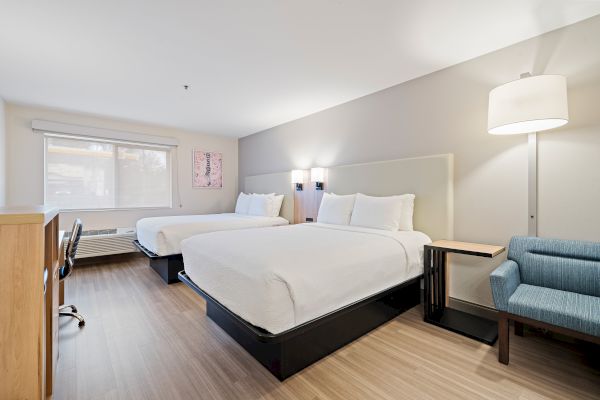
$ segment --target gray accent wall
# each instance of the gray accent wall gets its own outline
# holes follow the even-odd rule
[[[447,153],[455,154],[455,240],[507,245],[511,235],[525,235],[527,230],[527,136],[494,136],[486,133],[488,92],[497,85],[519,78],[520,73],[564,75],[568,78],[570,122],[563,128],[539,134],[539,236],[600,241],[600,98],[600,16],[575,24],[451,67],[262,132],[242,138],[239,142],[239,182],[243,182],[246,176],[316,166],[330,166]],[[489,260],[456,255],[451,261],[450,295],[454,298],[492,307],[488,275],[505,257]]]

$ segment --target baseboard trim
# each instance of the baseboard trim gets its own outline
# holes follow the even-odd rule
[[[498,320],[498,312],[493,308],[462,300],[451,297],[449,297],[448,306],[455,309],[469,313],[485,318],[496,321]],[[425,304],[424,303],[424,291],[425,290],[421,289],[421,305]]]
[[[498,320],[498,312],[493,308],[466,301],[450,297],[448,302],[448,306],[455,309],[473,314],[482,317],[492,320]]]

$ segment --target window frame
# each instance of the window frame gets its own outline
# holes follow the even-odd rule
[[[168,185],[169,189],[169,206],[133,207],[92,208],[62,208],[58,206],[52,206],[57,208],[62,212],[79,212],[124,211],[149,210],[164,210],[173,208],[174,183],[173,174],[173,159],[177,153],[173,150],[177,147],[167,145],[146,143],[140,143],[95,137],[77,136],[66,134],[58,134],[45,132],[43,136],[44,144],[44,179],[43,189],[44,195],[44,205],[48,204],[47,194],[48,178],[48,140],[54,138],[89,142],[108,143],[114,146],[113,150],[114,156],[113,160],[116,167],[117,161],[118,147],[121,146],[140,149],[153,150],[161,149],[167,153],[167,164],[169,181]],[[115,173],[115,187],[114,196],[117,196],[118,184],[118,177]]]

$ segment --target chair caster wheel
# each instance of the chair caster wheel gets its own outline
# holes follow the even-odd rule
[[[74,313],[78,313],[78,311],[76,307],[75,306],[71,306],[72,312]]]
[[[78,324],[78,325],[80,328],[84,326],[85,326],[85,321],[80,321]]]

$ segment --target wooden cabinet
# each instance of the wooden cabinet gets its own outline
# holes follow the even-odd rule
[[[43,399],[52,394],[54,375],[58,353],[58,272],[60,247],[58,225],[58,209],[38,205],[37,207],[20,207],[0,208],[0,378],[0,399]],[[44,269],[48,271],[46,288],[44,292]]]

